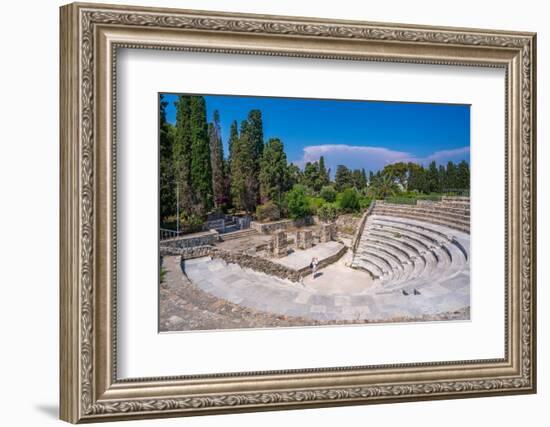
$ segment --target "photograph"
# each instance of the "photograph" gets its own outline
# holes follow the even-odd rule
[[[470,320],[470,105],[366,100],[321,99],[159,92],[158,97],[159,332],[222,330],[235,329]]]

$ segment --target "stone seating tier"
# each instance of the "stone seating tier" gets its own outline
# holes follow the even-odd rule
[[[454,219],[445,214],[430,214],[417,210],[402,210],[388,209],[376,207],[373,211],[374,214],[389,216],[394,216],[416,220],[422,220],[433,224],[445,226],[459,230],[463,232],[469,233],[469,221]]]
[[[414,215],[414,219],[408,219],[407,215],[413,215],[405,210],[399,210],[398,214],[407,213],[398,217],[380,214],[378,206],[368,218],[352,262],[352,267],[368,272],[375,280],[375,286],[379,287],[381,292],[396,291],[400,289],[411,289],[411,286],[421,288],[436,280],[450,280],[459,275],[469,274],[469,235],[456,230],[456,223],[452,227],[445,224],[434,224],[432,218],[419,220],[419,215]],[[391,210],[392,214],[396,214],[395,210]]]
[[[443,215],[458,222],[469,222],[470,218],[470,215],[465,213],[457,213],[444,208],[439,205],[436,207],[417,206],[401,205],[381,204],[377,204],[374,210],[374,213],[379,210],[390,211],[397,213],[401,212],[410,213],[416,213],[420,215],[430,215],[437,216]]]

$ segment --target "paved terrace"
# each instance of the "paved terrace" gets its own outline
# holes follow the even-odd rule
[[[310,265],[311,261],[315,257],[320,261],[336,254],[342,249],[344,245],[335,241],[327,242],[326,243],[318,244],[308,249],[302,250],[296,250],[287,256],[282,258],[274,258],[271,260],[295,270],[299,270]]]

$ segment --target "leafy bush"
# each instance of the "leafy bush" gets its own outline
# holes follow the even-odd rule
[[[372,202],[372,199],[369,197],[360,197],[359,200],[360,209],[363,210],[368,209],[370,206]]]
[[[308,205],[310,209],[310,212],[314,214],[317,213],[318,210],[325,202],[324,198],[307,196]]]
[[[397,204],[417,205],[416,204],[417,200],[416,198],[404,197],[388,197],[384,199],[386,203]]]
[[[317,214],[320,220],[324,222],[332,222],[336,220],[338,213],[338,206],[334,203],[326,203],[321,206],[321,207],[317,209]]]
[[[322,198],[327,202],[331,203],[335,201],[336,199],[337,193],[333,186],[323,186],[319,194],[321,198]]]
[[[346,188],[343,192],[338,194],[337,199],[337,203],[340,208],[343,212],[349,213],[358,211],[360,209],[359,196],[358,191],[354,188]]]
[[[289,216],[294,219],[303,218],[310,215],[310,209],[307,196],[306,195],[306,189],[303,185],[297,184],[285,195],[285,201]]]
[[[270,221],[274,221],[280,219],[280,211],[276,204],[272,201],[268,201],[262,205],[257,206],[256,211],[256,216],[259,221],[263,222]]]
[[[418,194],[417,196],[416,194],[416,199],[419,200],[437,201],[441,201],[441,195],[439,194],[427,194],[429,195],[422,194]]]

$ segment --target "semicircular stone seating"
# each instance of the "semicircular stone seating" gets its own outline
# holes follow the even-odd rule
[[[397,292],[422,294],[423,289],[427,292],[435,286],[452,287],[469,285],[470,221],[470,202],[468,197],[445,197],[439,202],[419,201],[417,205],[405,205],[377,202],[367,220],[352,262],[352,267],[368,272],[375,281],[373,290],[377,293],[388,293]]]

